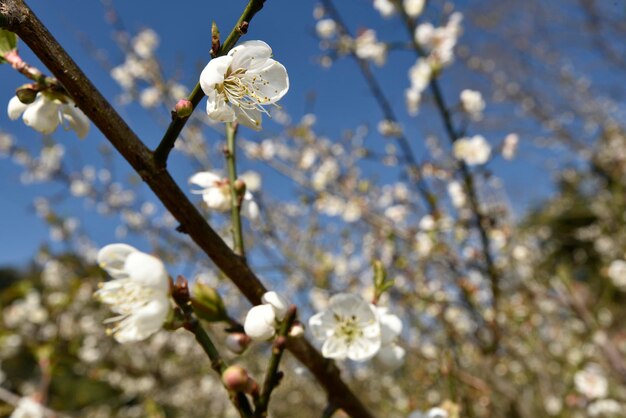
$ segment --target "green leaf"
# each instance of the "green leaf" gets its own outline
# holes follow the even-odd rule
[[[14,50],[17,48],[17,37],[15,33],[6,30],[0,29],[0,64],[7,61],[1,57],[5,54]]]

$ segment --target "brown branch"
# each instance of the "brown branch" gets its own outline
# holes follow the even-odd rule
[[[71,95],[77,105],[90,119],[147,184],[180,224],[180,229],[188,235],[234,283],[252,304],[259,304],[266,289],[242,258],[236,255],[210,226],[176,183],[164,167],[158,167],[151,152],[101,94],[25,3],[21,0],[0,0],[0,26],[16,33],[47,67]],[[287,347],[315,376],[328,394],[329,398],[351,416],[367,418],[373,416],[341,379],[338,368],[330,361],[326,359],[304,338],[289,339]]]

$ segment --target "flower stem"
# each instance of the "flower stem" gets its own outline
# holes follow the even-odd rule
[[[295,305],[292,305],[282,323],[272,349],[272,353],[265,377],[261,395],[256,403],[255,416],[259,418],[266,417],[270,397],[273,390],[278,384],[280,380],[278,369],[283,353],[286,347],[286,338],[295,320],[297,311]]]
[[[213,342],[202,326],[195,314],[192,307],[188,284],[187,280],[183,276],[179,276],[176,281],[172,293],[173,298],[180,309],[184,317],[184,328],[194,334],[196,340],[210,359],[212,369],[221,376],[228,366],[222,358]],[[253,418],[251,406],[244,393],[229,391],[233,404],[240,414],[242,418]]]
[[[227,146],[225,151],[231,194],[231,219],[234,247],[234,252],[240,256],[245,257],[245,253],[241,217],[241,205],[244,191],[239,191],[235,184],[237,179],[236,162],[236,148],[235,141],[237,130],[237,123],[226,123],[226,134]]]

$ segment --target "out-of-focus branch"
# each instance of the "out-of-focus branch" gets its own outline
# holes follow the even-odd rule
[[[167,170],[156,163],[153,153],[149,150],[59,44],[27,5],[21,0],[0,0],[0,26],[16,33],[31,49],[68,91],[76,103],[149,186],[165,207],[180,224],[180,230],[188,234],[191,238],[234,283],[251,303],[259,304],[266,289],[242,258],[236,255],[211,227],[175,182]],[[304,338],[288,340],[287,347],[315,376],[333,401],[351,416],[367,418],[373,416],[341,379],[338,369],[333,362],[326,359]],[[234,45],[244,31],[228,38],[223,45]],[[251,12],[250,2],[245,10]],[[251,3],[263,3],[252,0]]]

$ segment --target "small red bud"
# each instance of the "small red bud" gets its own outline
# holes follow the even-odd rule
[[[193,105],[190,100],[184,99],[180,99],[175,106],[175,113],[178,118],[186,118],[190,116],[193,111]]]
[[[229,367],[223,372],[222,377],[222,381],[229,390],[238,392],[247,391],[251,380],[246,370],[240,366],[234,365]]]

